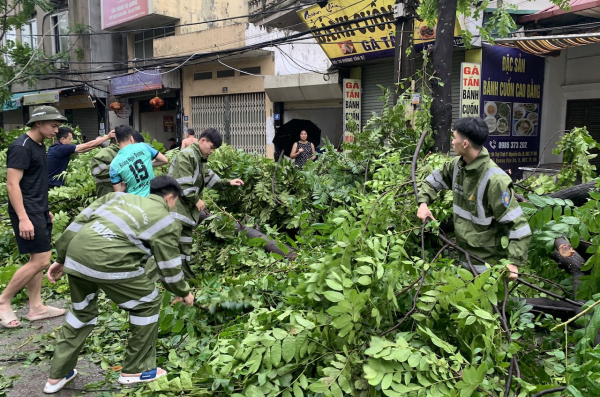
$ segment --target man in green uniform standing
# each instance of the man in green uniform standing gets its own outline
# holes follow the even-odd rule
[[[240,186],[245,183],[240,179],[227,180],[221,179],[211,170],[207,169],[206,165],[208,158],[222,143],[221,133],[213,128],[208,128],[201,133],[198,141],[178,153],[171,165],[169,175],[173,176],[182,187],[183,195],[172,212],[172,216],[182,224],[182,231],[180,241],[180,246],[183,268],[189,278],[194,274],[189,267],[190,256],[192,251],[192,242],[193,230],[197,226],[200,212],[207,208],[201,198],[204,188],[223,189],[228,186]]]
[[[87,337],[97,323],[98,309],[98,294],[101,289],[118,306],[129,311],[130,334],[119,383],[127,384],[151,381],[167,373],[156,366],[156,343],[158,332],[158,322],[161,298],[153,282],[147,277],[143,264],[150,255],[154,255],[163,285],[186,305],[191,306],[194,300],[181,268],[181,261],[178,245],[181,226],[169,215],[182,193],[180,186],[171,176],[159,176],[151,181],[151,193],[148,198],[119,192],[109,194],[97,200],[79,214],[56,243],[57,261],[48,269],[48,278],[52,283],[64,273],[68,274],[72,308],[58,336],[51,367],[50,377],[44,389],[45,393],[56,393],[78,374],[75,369],[79,353]]]
[[[454,137],[452,144],[457,157],[446,163],[441,170],[437,170],[427,177],[420,189],[418,198],[419,204],[417,215],[423,222],[433,216],[427,205],[437,198],[437,193],[444,189],[451,189],[453,193],[453,209],[456,240],[459,246],[472,254],[492,263],[504,258],[512,262],[507,266],[510,273],[509,278],[513,280],[518,279],[518,267],[527,261],[529,245],[531,240],[531,230],[520,206],[515,198],[511,178],[490,159],[488,151],[483,145],[488,138],[489,130],[483,119],[467,117],[458,120],[455,125]],[[475,265],[475,269],[480,273],[488,269],[482,265]],[[501,241],[503,237],[508,237],[508,247],[504,249]]]
[[[115,191],[121,191],[142,196],[148,196],[150,189],[150,182],[154,178],[153,167],[156,167],[168,164],[167,158],[162,154],[150,146],[144,143],[136,143],[133,130],[128,126],[122,126],[115,128],[115,133],[120,149],[114,160],[111,163],[109,173],[112,185]]]
[[[101,149],[93,158],[91,164],[92,174],[95,178],[96,186],[97,189],[96,194],[98,198],[110,193],[114,192],[113,186],[111,182],[109,171],[111,163],[117,155],[120,149],[118,144],[112,142],[110,145]],[[144,143],[143,136],[139,133],[135,134],[134,130],[134,141],[137,143]],[[122,125],[116,128],[124,127]]]

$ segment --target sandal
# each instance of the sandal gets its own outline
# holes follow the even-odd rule
[[[65,378],[63,378],[57,383],[53,385],[48,382],[46,384],[43,391],[47,394],[51,394],[55,393],[59,391],[69,382],[74,379],[77,374],[77,370],[73,369]]]
[[[19,323],[15,325],[11,325],[10,323],[14,321],[18,321],[17,317],[12,309],[9,309],[5,311],[0,313],[0,325],[5,328],[9,328],[9,329],[18,327],[21,325],[19,321]]]
[[[121,375],[117,381],[121,384],[131,384],[151,382],[163,376],[167,376],[167,372],[163,370],[163,373],[158,374],[159,367],[143,372],[138,376],[125,376]]]
[[[26,318],[30,321],[34,321],[52,318],[61,316],[65,314],[67,310],[63,309],[59,309],[51,306],[47,306],[47,310],[43,313],[38,315],[33,316],[29,316],[29,314]]]

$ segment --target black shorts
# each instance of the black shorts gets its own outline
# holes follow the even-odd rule
[[[10,217],[15,236],[20,254],[27,254],[47,252],[51,250],[52,223],[48,212],[42,213],[29,213],[27,214],[34,227],[34,240],[28,240],[24,239],[20,236],[19,229],[19,219],[16,213],[9,212]]]

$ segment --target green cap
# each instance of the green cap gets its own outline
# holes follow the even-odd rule
[[[34,110],[29,121],[27,122],[27,126],[32,126],[35,122],[42,121],[59,121],[66,122],[67,118],[62,115],[57,109],[51,106],[40,106]]]

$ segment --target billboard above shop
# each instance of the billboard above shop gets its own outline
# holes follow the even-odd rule
[[[102,29],[106,29],[118,25],[146,16],[150,14],[152,7],[151,0],[101,0],[101,19]]]
[[[351,0],[332,0],[322,7],[318,3],[297,13],[309,29],[324,28],[330,25],[348,21],[347,25],[315,32],[314,36],[326,54],[334,65],[393,56],[395,49],[395,32],[393,10],[395,0],[375,0],[368,3]],[[356,22],[354,21],[370,16],[375,18]]]
[[[393,15],[395,0],[373,0],[367,4],[350,0],[331,0],[322,6],[318,4],[297,12],[299,16],[309,29],[320,29],[346,22],[343,26],[316,31],[313,35],[333,64],[336,65],[394,56],[395,48],[395,19]],[[414,40],[415,50],[420,50],[435,43],[435,26],[429,27],[426,22],[415,21]],[[461,28],[457,19],[455,26],[455,46],[462,45]]]
[[[138,92],[161,89],[163,88],[162,74],[157,71],[144,71],[142,72],[138,72],[124,76],[112,78],[110,81],[110,91],[111,95],[122,95],[130,93]]]

